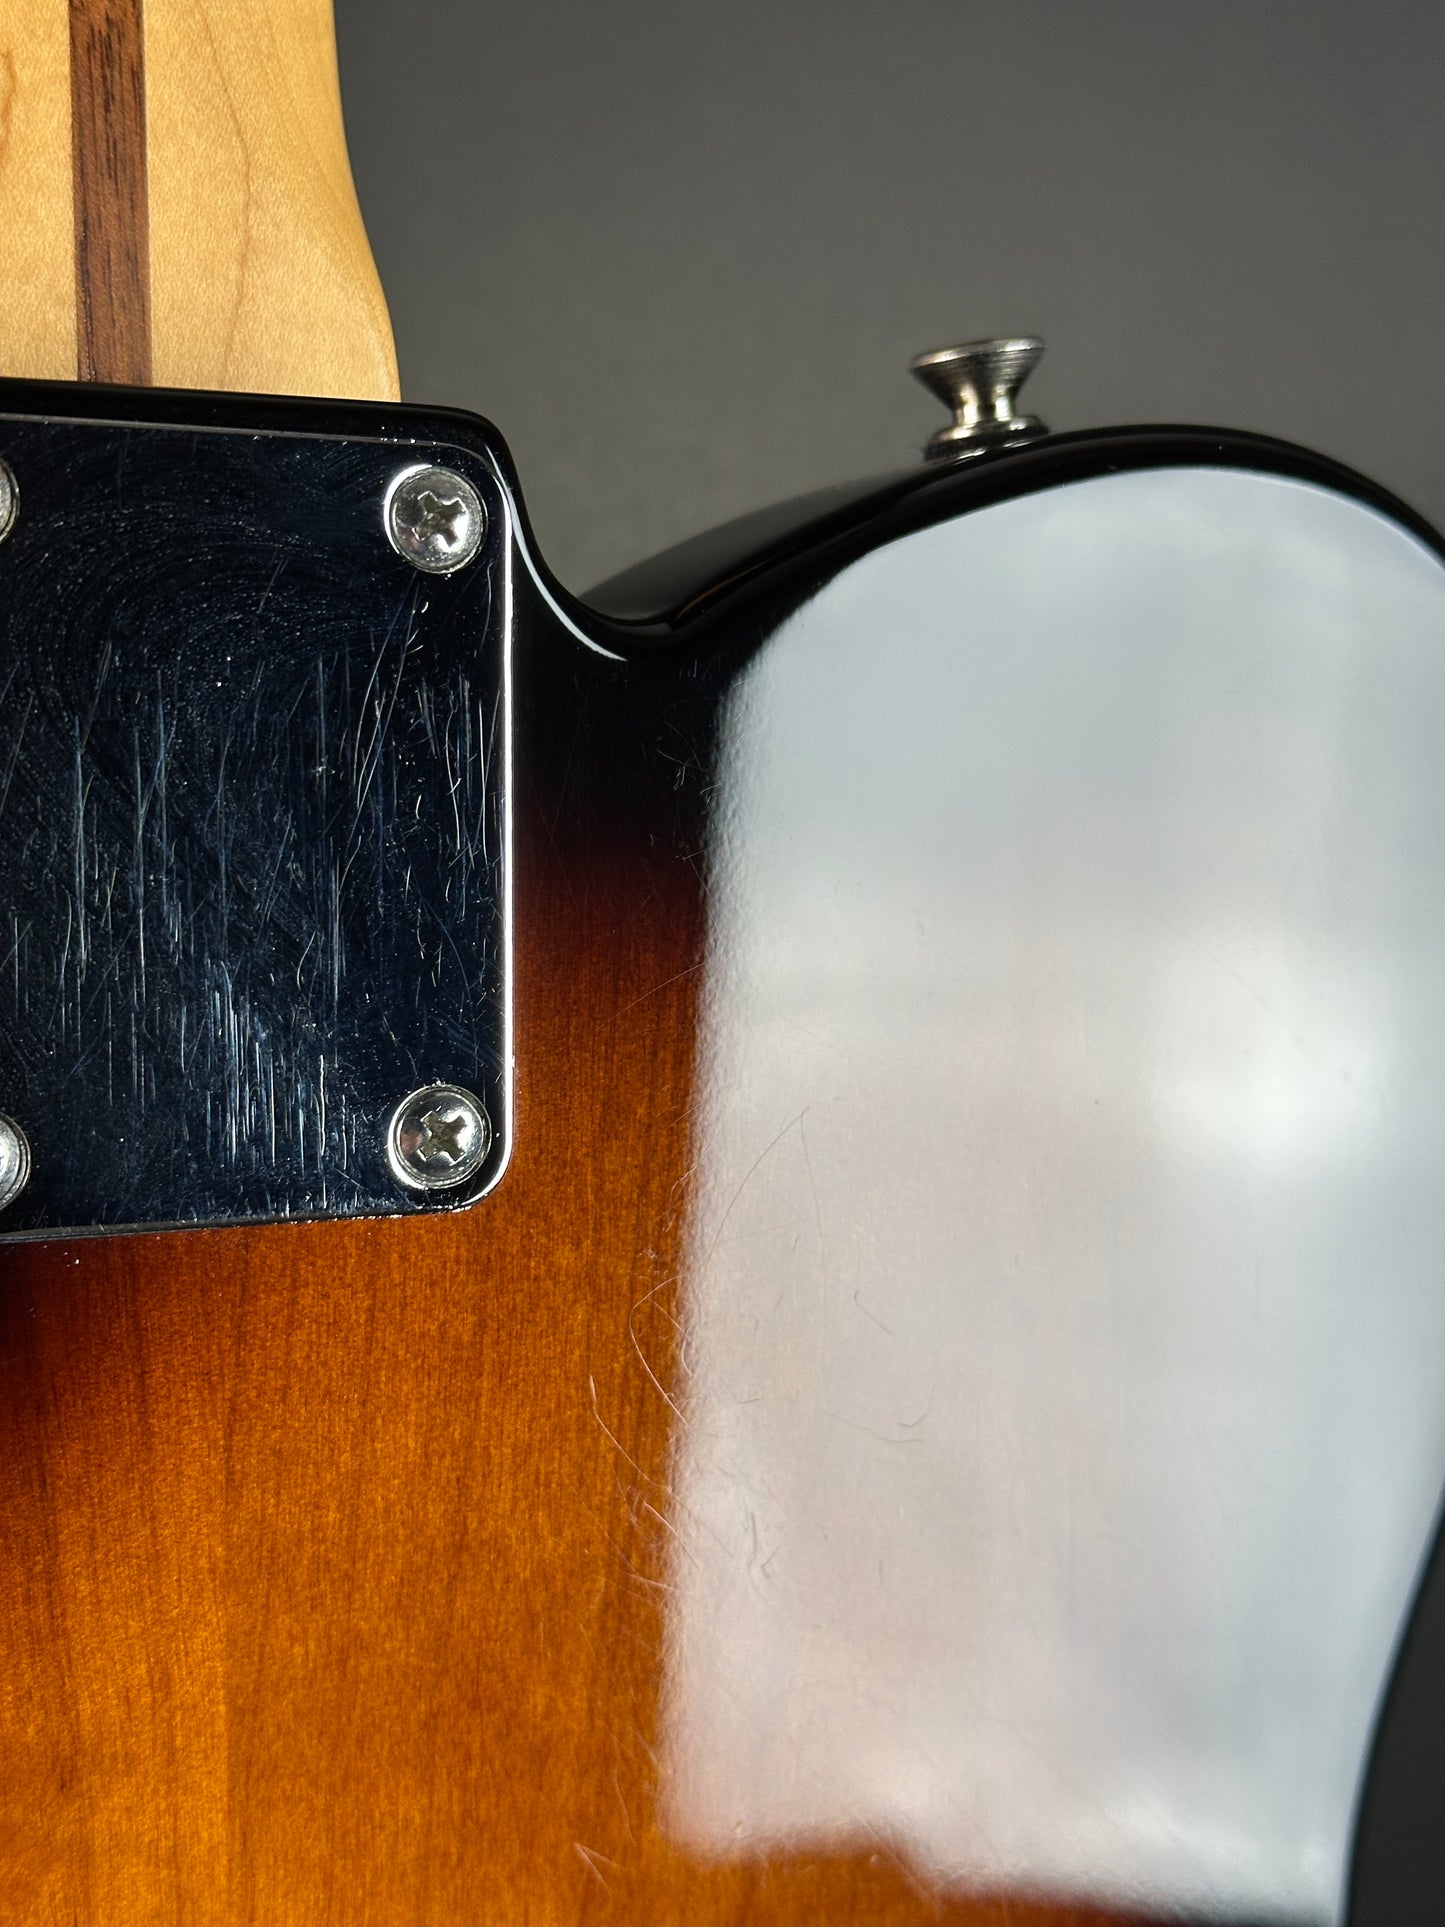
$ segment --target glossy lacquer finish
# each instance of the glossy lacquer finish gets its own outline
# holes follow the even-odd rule
[[[696,1206],[689,1237],[675,1499],[681,1524],[666,1721],[671,1824],[700,1849],[732,1856],[883,1836],[946,1887],[1024,1888],[1220,1919],[1339,1919],[1355,1797],[1380,1692],[1427,1540],[1445,1463],[1445,1000],[1445,854],[1445,575],[1435,554],[1393,522],[1327,490],[1272,476],[1184,468],[1094,478],[920,532],[847,569],[779,630],[740,678],[724,709],[714,812]]]
[[[440,1218],[9,1248],[0,1257],[0,1917],[27,1923],[462,1922],[1084,1923],[1167,1914],[1325,1922],[1336,1909],[1354,1787],[1445,1461],[1432,1267],[1445,1235],[1428,1181],[1440,1158],[1434,742],[1444,698],[1445,576],[1402,524],[1351,496],[1245,470],[1295,460],[1250,446],[1201,473],[1178,437],[1115,477],[1105,445],[1026,455],[837,502],[680,597],[676,619],[627,627],[564,597],[515,531],[516,1137],[510,1169],[482,1205]],[[390,411],[356,411],[349,433],[404,433]],[[153,419],[184,419],[198,398],[155,398]]]

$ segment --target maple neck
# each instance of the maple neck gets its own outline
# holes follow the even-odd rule
[[[9,375],[262,392],[387,399],[399,393],[389,321],[353,188],[342,121],[330,0],[36,0],[6,21],[0,46],[0,370]]]

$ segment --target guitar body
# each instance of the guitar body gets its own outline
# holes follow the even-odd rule
[[[704,540],[577,601],[538,560],[506,449],[487,423],[390,407],[368,282],[323,273],[336,224],[307,253],[317,285],[354,288],[355,403],[324,417],[326,433],[383,450],[449,438],[492,479],[487,632],[510,661],[511,1157],[490,1194],[456,1211],[398,1196],[381,1217],[70,1237],[0,1244],[0,1917],[26,1923],[604,1921],[1099,1923],[1171,1918],[1328,1923],[1344,1916],[1354,1806],[1445,1465],[1440,953],[1445,576],[1434,536],[1360,478],[1276,443],[1181,429],[1058,437],[838,492]],[[286,404],[142,391],[143,370],[98,366],[126,388],[5,384],[0,456],[40,421],[296,435]],[[0,771],[0,840],[17,852],[89,822]],[[164,364],[181,387],[328,390],[303,354],[289,378],[217,373],[202,325]],[[286,74],[315,73],[316,36],[270,41]],[[187,37],[158,2],[145,27],[172,54]],[[0,717],[11,772],[26,753],[13,702]]]

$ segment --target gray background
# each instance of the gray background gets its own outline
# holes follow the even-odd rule
[[[1352,462],[1445,524],[1445,368],[1438,323],[1445,283],[1445,6],[1339,0],[1182,3],[1178,0],[927,0],[605,5],[590,0],[336,0],[345,105],[358,189],[393,316],[407,398],[460,404],[492,417],[511,443],[544,553],[575,589],[703,527],[792,493],[909,462],[941,413],[903,371],[914,350],[989,333],[1039,331],[1051,345],[1028,401],[1060,429],[1124,421],[1200,421],[1276,432]],[[1358,1927],[1438,1919],[1445,1890],[1445,1569],[1438,1561],[1366,1811]]]
[[[1161,0],[932,0],[610,5],[582,0],[336,0],[343,84],[358,189],[393,314],[407,398],[461,403],[491,417],[512,444],[543,550],[575,589],[716,521],[808,488],[909,462],[941,413],[903,370],[912,351],[988,333],[1039,332],[1051,345],[1028,399],[1055,427],[1185,419],[1278,432],[1349,460],[1445,521],[1445,384],[1437,318],[1445,291],[1445,6]]]

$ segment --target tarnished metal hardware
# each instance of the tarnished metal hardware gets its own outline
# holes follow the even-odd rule
[[[11,1118],[0,1113],[0,1211],[9,1206],[23,1191],[30,1175],[30,1152],[25,1134]]]
[[[0,458],[0,542],[9,534],[14,524],[18,509],[18,487],[12,470],[4,460]]]
[[[924,452],[931,459],[969,456],[1047,433],[1045,425],[1035,417],[1018,414],[1016,406],[1017,392],[1040,360],[1046,344],[1037,336],[983,340],[930,351],[915,356],[909,363],[910,371],[955,415],[951,425],[934,433]]]
[[[450,574],[466,566],[478,554],[486,531],[486,514],[477,491],[466,478],[446,466],[420,465],[404,469],[393,479],[384,504],[384,525],[394,549],[420,571],[433,574]]]
[[[476,1201],[506,1162],[510,1107],[508,851],[510,568],[506,499],[483,428],[400,409],[358,420],[341,405],[196,398],[198,421],[62,419],[0,411],[0,447],[24,482],[26,504],[0,554],[0,1092],[29,1137],[30,1178],[0,1218],[0,1237],[384,1214]],[[398,1185],[386,1141],[398,1095],[441,1062],[487,1115],[436,1199]],[[378,537],[382,511],[401,467],[465,483],[468,569],[420,574]]]
[[[395,1109],[387,1131],[387,1154],[397,1181],[412,1189],[429,1193],[452,1190],[472,1177],[484,1161],[492,1141],[491,1123],[483,1106],[473,1094],[452,1084],[431,1084],[412,1093]]]

